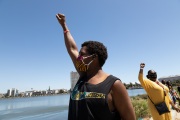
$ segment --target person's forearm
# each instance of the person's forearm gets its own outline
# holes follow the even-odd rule
[[[63,31],[69,30],[68,29],[68,28],[66,24],[66,23],[62,24],[61,24]]]
[[[174,105],[172,106],[173,108],[174,109],[178,112],[180,112],[180,109]]]
[[[70,55],[72,55],[74,51],[78,51],[77,45],[76,44],[68,28],[66,24],[65,24],[62,26],[64,34],[64,39],[67,50]]]
[[[140,68],[140,69],[139,73],[143,74],[143,68]]]
[[[138,78],[140,83],[145,90],[146,86],[145,88],[145,82],[143,76],[143,68],[140,68]]]
[[[138,77],[139,81],[142,81],[143,79],[143,69],[141,67],[139,71],[139,76]]]
[[[173,109],[174,108],[177,112],[177,108],[178,109],[172,101],[170,101],[170,103]]]
[[[171,101],[171,106],[174,108],[176,108],[175,104],[172,102]]]

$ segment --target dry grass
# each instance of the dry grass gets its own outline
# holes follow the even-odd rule
[[[137,120],[140,118],[145,118],[142,120],[147,120],[151,117],[150,112],[148,108],[147,99],[147,95],[139,95],[135,97],[131,97],[131,100],[135,111],[136,117]]]

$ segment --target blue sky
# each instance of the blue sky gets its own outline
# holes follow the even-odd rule
[[[63,32],[55,16],[58,13],[62,13],[66,15],[66,20],[71,33],[76,41],[79,48],[82,42],[89,40],[96,40],[104,43],[108,50],[108,58],[103,68],[105,72],[112,74],[120,78],[125,83],[133,82],[138,82],[137,78],[139,70],[139,65],[142,61],[146,63],[145,71],[145,75],[149,69],[153,69],[157,71],[158,77],[161,77],[180,74],[180,23],[180,0],[127,0],[91,0],[87,1],[83,0],[0,0],[0,93],[4,93],[11,88],[17,88],[20,92],[30,90],[33,88],[35,90],[45,90],[51,87],[51,89],[70,88],[70,72],[75,70],[70,58],[67,53],[64,42]]]

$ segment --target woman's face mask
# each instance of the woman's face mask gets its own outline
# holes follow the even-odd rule
[[[86,64],[85,62],[84,64],[84,59],[86,59],[93,56],[95,54],[88,56],[84,57],[80,55],[78,57],[76,61],[76,67],[79,71],[83,72],[87,72],[88,69],[90,64],[92,63],[94,59],[90,61],[90,62]]]

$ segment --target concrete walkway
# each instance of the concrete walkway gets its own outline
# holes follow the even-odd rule
[[[174,110],[172,110],[171,113],[172,113],[172,117],[173,119],[171,120],[180,120],[180,113],[179,113]]]
[[[180,120],[180,113],[176,112],[176,110],[173,110],[171,111],[172,115],[172,120]],[[176,107],[179,107],[179,105],[180,104],[176,103]]]
[[[172,118],[172,120],[180,120],[180,113],[176,112],[176,110],[171,110]],[[154,120],[151,118],[143,118],[145,119],[141,119],[144,120]]]

